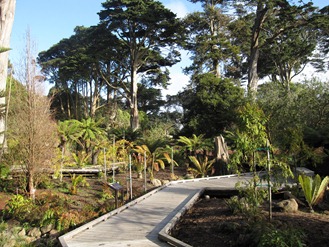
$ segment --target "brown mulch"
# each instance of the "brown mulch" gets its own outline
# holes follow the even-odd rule
[[[190,209],[189,209],[172,230],[171,235],[178,239],[195,247],[201,246],[204,247],[218,246],[216,247],[227,246],[253,246],[256,236],[246,230],[254,227],[259,229],[258,233],[264,231],[268,217],[268,212],[263,211],[264,215],[263,221],[258,220],[255,224],[249,221],[244,217],[240,215],[233,215],[227,206],[224,199],[215,197],[208,200],[202,198]],[[294,213],[274,212],[271,223],[275,225],[274,229],[279,229],[288,225],[298,231],[303,233],[303,240],[304,246],[315,246],[320,247],[329,245],[329,218],[328,211],[309,213],[307,208],[301,208],[298,212]],[[295,244],[289,245],[288,242],[286,246],[298,246]],[[269,247],[274,245],[265,245]]]
[[[249,239],[253,237],[251,233],[246,233],[246,229],[250,226],[251,222],[246,220],[243,216],[233,215],[227,206],[224,199],[219,197],[211,197],[209,201],[202,198],[185,214],[173,230],[171,235],[195,247],[226,246],[252,246]],[[293,228],[303,232],[305,246],[316,247],[329,246],[329,215],[328,211],[320,210],[313,214],[309,213],[307,208],[301,207],[297,213],[290,214],[281,212],[273,212],[273,217],[272,221],[278,229],[286,225],[291,225]],[[80,211],[89,207],[96,208],[101,207],[99,200],[102,193],[111,191],[100,179],[94,178],[86,179],[91,186],[78,189],[78,194],[74,196],[64,193],[60,193],[65,196],[69,197],[71,202],[71,209]],[[133,188],[134,198],[144,193],[144,179],[138,179],[136,172],[133,175]],[[154,177],[161,180],[171,180],[170,169],[166,167],[166,170],[157,172]],[[116,174],[116,178],[125,188],[127,184],[127,174],[123,172]],[[3,192],[0,195],[0,211],[3,209],[7,201],[11,196]],[[186,168],[175,168],[175,175],[181,178],[186,174]],[[148,179],[147,190],[154,189]],[[53,191],[52,190],[39,190],[38,193]],[[70,178],[65,178],[66,182],[70,185]],[[104,214],[109,207],[104,207]],[[266,220],[266,209],[263,213]],[[286,245],[289,246],[297,246],[295,245]]]

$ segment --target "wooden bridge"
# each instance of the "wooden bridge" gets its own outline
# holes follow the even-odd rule
[[[115,246],[122,247],[126,246],[135,247],[158,246],[172,246],[167,243],[175,244],[176,246],[189,246],[183,244],[179,245],[179,241],[170,237],[168,234],[171,226],[187,208],[189,208],[193,203],[205,189],[222,189],[220,190],[235,189],[235,184],[239,181],[248,181],[251,177],[250,173],[242,176],[233,175],[213,177],[198,179],[174,181],[148,193],[141,197],[82,226],[60,237],[59,240],[63,247],[84,247]]]
[[[100,172],[105,173],[112,174],[116,171],[121,167],[127,164],[125,163],[127,162],[114,162],[105,167],[102,165],[93,166],[79,167],[64,168],[59,170],[58,173],[62,174],[64,176],[69,176],[72,174],[80,174],[86,176],[97,176]],[[10,172],[11,176],[15,177],[20,176],[21,176],[26,172],[22,167],[18,166],[12,166]],[[52,175],[55,173],[54,169],[41,169],[39,172]]]

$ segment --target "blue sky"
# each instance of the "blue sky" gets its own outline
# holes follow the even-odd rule
[[[99,20],[97,13],[102,9],[101,3],[105,2],[105,0],[16,0],[16,8],[14,24],[11,37],[11,46],[13,50],[10,56],[13,60],[24,46],[25,35],[27,30],[29,29],[31,34],[31,39],[36,43],[38,52],[49,48],[60,41],[61,39],[70,37],[74,32],[74,28],[77,26],[89,26],[98,24]],[[186,0],[162,0],[161,2],[167,7],[173,9],[179,16],[183,16],[189,11],[196,9],[196,5],[190,3]]]
[[[16,0],[16,9],[14,23],[11,38],[11,45],[10,58],[12,63],[18,68],[20,63],[20,56],[23,52],[26,42],[26,33],[28,29],[31,36],[31,40],[35,45],[36,53],[49,49],[53,45],[58,43],[61,39],[70,37],[74,32],[75,26],[88,26],[97,25],[99,21],[98,12],[103,9],[101,4],[106,0]],[[190,3],[186,0],[160,0],[163,4],[177,14],[178,17],[184,17],[187,13],[197,9],[198,5]],[[172,72],[172,86],[165,94],[169,93],[174,94],[179,90],[187,83],[188,79],[182,72],[181,65],[176,65]]]
[[[53,45],[59,42],[61,39],[70,37],[74,32],[75,26],[87,26],[96,25],[99,21],[97,13],[102,9],[101,3],[106,0],[16,0],[16,7],[15,18],[11,38],[11,45],[10,58],[14,65],[19,62],[19,54],[21,54],[25,45],[25,38],[27,30],[30,30],[31,39],[36,45],[36,53],[48,49]],[[183,17],[189,12],[197,10],[199,5],[193,4],[186,0],[160,0],[164,5],[172,10],[179,17]],[[176,65],[172,71],[171,76],[173,85],[166,93],[170,91],[174,93],[181,89],[188,79],[181,71],[182,65]],[[314,0],[314,5],[322,7],[328,4],[327,0]]]

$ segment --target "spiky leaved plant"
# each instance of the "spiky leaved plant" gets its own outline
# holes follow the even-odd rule
[[[322,201],[327,185],[328,187],[329,181],[329,177],[327,176],[323,178],[323,181],[320,176],[319,174],[315,175],[314,179],[311,177],[307,176],[304,174],[300,175],[299,175],[298,179],[304,193],[305,198],[310,208],[310,212],[314,212],[313,207],[314,206],[318,204]]]
[[[198,158],[194,156],[189,156],[189,158],[193,164],[194,166],[195,167],[190,167],[189,166],[188,171],[192,172],[195,176],[201,176],[202,178],[206,176],[208,172],[209,171],[210,171],[215,161],[214,159],[209,161],[207,156],[204,157],[206,158]]]

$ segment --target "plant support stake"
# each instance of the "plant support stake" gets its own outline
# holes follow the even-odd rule
[[[171,146],[171,173],[174,174],[174,169],[173,156],[173,149]]]
[[[107,172],[106,157],[106,149],[105,148],[103,149],[104,157],[103,155],[104,161],[104,178],[106,184],[107,181]]]
[[[146,173],[146,152],[144,152],[144,191],[146,192],[147,191],[147,187],[145,186],[147,186]]]
[[[270,159],[270,151],[269,142],[267,139],[267,158],[268,174],[268,180],[267,178],[268,185],[269,201],[269,221],[273,220],[272,219],[272,199],[271,182],[271,176]]]
[[[129,156],[129,175],[130,189],[130,198],[132,201],[133,196],[132,187],[132,176],[131,161],[131,153]]]

